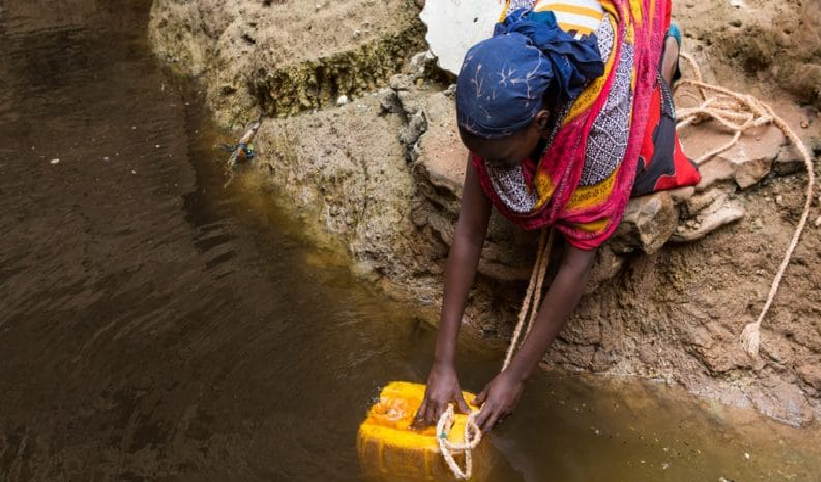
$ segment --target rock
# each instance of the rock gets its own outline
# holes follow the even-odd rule
[[[731,223],[740,219],[744,216],[745,210],[740,201],[729,201],[723,196],[719,196],[715,201],[698,214],[698,221],[688,225],[686,224],[678,226],[671,238],[671,240],[679,242],[688,241],[693,241],[702,238],[711,232],[724,225]]]
[[[809,363],[796,368],[796,372],[803,382],[811,386],[817,390],[821,390],[821,368],[813,363]]]
[[[388,112],[395,114],[399,114],[403,112],[402,106],[396,93],[393,89],[387,88],[379,90],[378,95],[381,107],[383,113]]]
[[[658,250],[670,237],[675,231],[679,221],[679,212],[669,192],[660,192],[630,200],[627,207],[621,224],[614,235],[611,246],[616,253],[632,252],[634,248],[640,248],[647,253],[652,253]]]
[[[389,80],[389,84],[391,89],[398,91],[403,90],[408,90],[412,88],[413,84],[413,75],[403,74],[399,73],[392,76]]]
[[[425,118],[424,111],[419,110],[409,120],[407,127],[401,128],[399,136],[400,140],[405,146],[412,147],[418,140],[425,131],[427,127],[427,122]]]
[[[693,196],[684,202],[684,206],[687,217],[694,217],[707,207],[716,202],[725,202],[728,197],[727,188],[715,186],[708,190]]]
[[[411,59],[409,63],[409,68],[412,74],[421,75],[425,72],[428,62],[436,58],[435,57],[430,50],[427,50],[414,55]]]
[[[426,172],[432,184],[439,187],[447,189],[456,196],[460,198],[466,169],[468,152],[460,140],[457,128],[455,124],[455,113],[452,101],[443,94],[439,93],[428,98],[425,107],[429,127],[424,135],[419,140],[420,153],[417,162]]]
[[[696,190],[702,190],[719,181],[733,179],[742,190],[756,184],[770,172],[774,158],[778,156],[785,139],[782,131],[772,125],[748,130],[734,147],[702,163],[700,167],[703,179]],[[696,158],[728,142],[732,138],[716,128],[714,124],[690,128],[685,137],[686,153]]]
[[[780,150],[778,155],[773,163],[773,171],[776,175],[783,176],[793,174],[801,171],[805,169],[805,164],[803,158],[797,153],[795,149],[790,146],[783,146]]]
[[[698,192],[705,190],[711,187],[715,184],[721,181],[730,180],[733,178],[733,169],[731,163],[721,157],[716,157],[701,164],[699,168],[702,178],[700,183],[695,187],[695,191]]]
[[[687,186],[668,191],[673,199],[677,203],[681,203],[692,197],[695,192],[695,186]]]

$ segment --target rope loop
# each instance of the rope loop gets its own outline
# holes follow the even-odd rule
[[[472,412],[468,417],[466,421],[464,435],[464,442],[459,444],[448,441],[448,433],[452,427],[455,413],[453,404],[451,403],[439,419],[436,430],[439,447],[445,461],[453,474],[457,479],[466,480],[471,478],[472,474],[472,451],[477,447],[480,442],[482,437],[482,433],[475,421],[475,417],[479,414],[479,411]],[[454,457],[454,453],[464,453],[465,457],[465,468],[464,470],[459,466]]]
[[[807,148],[797,135],[783,119],[778,116],[768,104],[750,95],[741,94],[719,86],[703,83],[700,68],[692,56],[683,52],[679,55],[690,64],[695,76],[694,80],[687,79],[679,81],[676,85],[676,90],[689,86],[696,89],[701,100],[701,104],[693,108],[683,108],[678,110],[677,130],[711,120],[733,134],[733,138],[726,144],[703,155],[693,162],[700,164],[713,157],[734,147],[746,130],[767,125],[772,125],[781,130],[785,136],[798,150],[804,162],[808,175],[805,204],[793,236],[771,285],[767,299],[756,321],[745,325],[741,335],[742,346],[752,358],[758,356],[760,345],[760,327],[772,304],[782,279],[808,219],[815,182],[815,174],[811,156]]]
[[[456,479],[466,480],[472,476],[472,452],[478,445],[481,440],[482,433],[475,421],[481,411],[475,411],[468,415],[465,426],[464,437],[464,443],[458,444],[448,441],[448,435],[452,427],[455,413],[452,402],[441,416],[437,424],[436,434],[441,454]],[[509,364],[523,330],[526,338],[536,317],[541,300],[541,294],[544,278],[549,261],[554,238],[554,230],[546,227],[540,235],[536,262],[532,272],[527,291],[501,371],[505,370]],[[453,455],[462,452],[465,456],[465,469],[460,468]]]

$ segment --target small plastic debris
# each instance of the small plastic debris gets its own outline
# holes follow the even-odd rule
[[[745,455],[745,459],[749,460],[750,458],[750,454],[745,452],[744,457]]]
[[[250,160],[254,158],[256,153],[254,146],[251,142],[255,136],[261,124],[261,119],[250,124],[248,128],[237,144],[233,145],[227,145],[225,144],[217,146],[221,149],[231,153],[228,163],[228,168],[234,168],[239,164]]]
[[[349,101],[349,99],[347,95],[342,95],[338,97],[336,103],[341,106],[347,104]]]
[[[110,161],[110,157],[109,156],[105,156],[104,155],[103,160],[106,162]]]
[[[55,158],[51,160],[51,164],[56,164],[60,163],[60,159],[59,158]]]
[[[664,470],[667,470],[669,468],[670,464],[668,463],[663,463],[661,467],[663,471]]]
[[[353,31],[353,38],[358,39],[361,35],[361,31],[357,29]]]
[[[132,126],[131,128],[132,130],[136,130],[138,128],[136,126]]]
[[[155,148],[160,148],[161,147],[158,143],[157,145],[156,143]]]
[[[133,175],[137,174],[137,171],[135,170],[131,170],[131,174]]]

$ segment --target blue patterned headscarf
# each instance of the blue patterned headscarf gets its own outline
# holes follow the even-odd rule
[[[590,35],[577,39],[560,28],[552,11],[536,12],[520,9],[509,14],[503,22],[496,24],[494,36],[475,45],[467,53],[457,80],[456,95],[456,108],[459,127],[486,140],[501,138],[529,125],[537,112],[542,108],[545,95],[548,91],[556,96],[548,101],[563,102],[575,99],[592,80],[603,74],[604,68],[595,35]]]

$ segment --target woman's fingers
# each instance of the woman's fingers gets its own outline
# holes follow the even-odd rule
[[[429,413],[428,420],[428,424],[433,425],[437,424],[442,412],[441,408],[441,404],[437,402],[434,402],[432,409],[427,412]]]
[[[424,399],[418,410],[414,417],[413,426],[416,427],[420,426],[425,419],[427,404],[427,399]]]
[[[463,395],[460,393],[457,398],[457,401],[460,412],[464,414],[470,414],[472,410],[471,410],[469,406],[465,400]]]
[[[488,419],[492,414],[493,410],[493,406],[483,406],[477,417],[475,421],[480,430],[484,432],[485,430],[485,425]]]
[[[491,431],[497,422],[501,414],[500,409],[494,406],[486,412],[484,407],[482,411],[483,419],[478,423],[479,427],[482,432],[487,432]]]
[[[487,397],[488,390],[486,386],[479,395],[475,397],[472,403],[473,405],[477,406],[481,406],[485,401]]]
[[[486,425],[486,430],[484,431],[489,431],[493,429],[499,419],[500,414],[499,411],[494,411],[494,412],[490,419]]]

